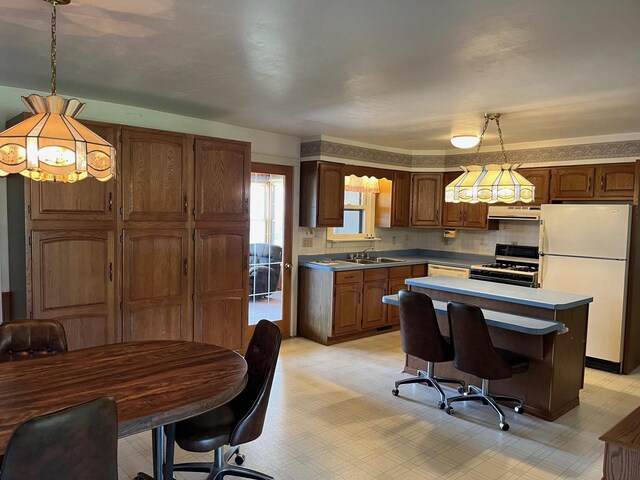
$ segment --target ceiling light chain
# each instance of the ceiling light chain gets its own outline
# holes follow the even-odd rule
[[[57,60],[56,56],[57,52],[57,5],[58,1],[54,0],[51,3],[51,73],[51,89],[52,95],[57,95]]]

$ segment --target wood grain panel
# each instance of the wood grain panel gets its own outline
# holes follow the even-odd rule
[[[520,205],[538,205],[550,203],[550,191],[551,169],[547,168],[536,168],[526,169],[524,168],[519,170],[519,173],[533,184],[535,188],[535,197],[533,202],[527,204],[517,203]]]
[[[565,167],[553,169],[551,179],[552,185],[551,200],[566,200],[592,198],[594,195],[594,184],[595,168],[587,166],[580,166],[578,167]]]
[[[362,270],[350,270],[348,271],[340,271],[335,273],[335,284],[354,283],[362,283],[364,274]]]
[[[187,136],[153,131],[123,129],[122,140],[123,165],[121,182],[123,191],[124,220],[149,221],[184,221],[188,219],[188,171]]]
[[[211,229],[196,229],[195,264],[195,339],[199,341],[215,341],[228,348],[239,349],[245,340],[244,333],[248,311],[248,231],[244,229],[222,231]],[[225,338],[225,332],[230,333]]]
[[[93,230],[39,231],[32,231],[31,264],[31,272],[33,284],[32,303],[32,317],[36,318],[60,320],[69,330],[68,337],[70,348],[83,348],[116,340],[116,321],[114,305],[115,287],[114,244],[113,231]]]
[[[338,285],[335,286],[332,334],[337,335],[355,332],[361,330],[362,306],[362,283],[348,283],[350,284]]]
[[[441,225],[444,227],[464,227],[463,214],[464,204],[460,203],[455,203],[443,202],[442,207],[442,216]],[[461,175],[460,172],[447,172],[443,174],[443,189]]]
[[[596,193],[596,197],[609,199],[632,200],[634,195],[635,181],[635,163],[625,163],[623,164],[601,165],[596,168],[596,178],[598,182]]]
[[[442,174],[413,174],[411,188],[411,226],[417,226],[428,227],[439,226],[441,222],[440,211],[441,213],[442,188]]]
[[[190,302],[189,294],[188,229],[148,229],[124,229],[123,236],[123,336],[124,341],[158,339],[192,339],[192,332]]]
[[[251,153],[251,147],[250,143],[214,139],[216,140],[195,139],[195,217],[196,221],[224,221],[245,222],[249,220],[249,200]]]
[[[344,192],[345,184],[343,166],[339,164],[320,162],[318,166],[318,181],[317,218],[316,227],[339,227],[343,226],[344,220]]]
[[[115,210],[114,206],[116,201],[115,180],[101,182],[91,177],[82,181],[71,184],[65,184],[53,182],[31,182],[31,219],[36,220],[114,220]],[[118,140],[119,126],[82,121],[86,125],[103,138],[116,147],[116,155],[119,155]]]
[[[488,203],[477,203],[475,204],[464,204],[464,227],[482,229],[486,228],[488,224]]]
[[[189,418],[217,407],[233,399],[246,386],[246,363],[242,357],[221,347],[190,342],[173,342],[172,341],[116,344],[58,354],[58,355],[21,362],[7,362],[0,370],[0,453],[5,450],[10,437],[17,426],[32,417],[61,409],[106,395],[111,396],[116,400],[118,412],[118,434],[123,437]]]
[[[363,283],[362,294],[363,299],[362,312],[362,329],[379,327],[385,324],[387,318],[386,305],[382,303],[382,298],[387,292],[387,280],[378,280]]]
[[[187,322],[182,311],[182,305],[171,305],[153,306],[127,309],[127,319],[126,323],[128,328],[124,337],[137,341],[158,340],[180,340],[181,336],[183,319]]]

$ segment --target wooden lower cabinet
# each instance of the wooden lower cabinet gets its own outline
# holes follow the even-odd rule
[[[334,297],[334,306],[332,332],[332,336],[356,332],[361,329],[362,306],[362,284],[358,283],[336,285]]]
[[[166,340],[190,340],[192,335],[189,289],[189,237],[187,229],[151,228],[153,229],[125,229],[123,233],[123,341]]]
[[[114,232],[109,230],[32,230],[31,235],[32,311],[31,318],[44,319],[56,319],[62,323],[66,332],[69,348],[73,350],[114,342],[117,334],[115,310],[114,245]]]
[[[387,280],[377,280],[363,283],[362,290],[362,319],[361,324],[363,329],[379,327],[385,325],[387,318],[387,306],[380,301],[381,297],[387,294]]]
[[[218,345],[231,349],[238,350],[243,347],[245,325],[247,324],[248,306],[248,233],[246,229],[229,230],[205,229],[196,229],[195,238],[195,263],[194,306],[195,311],[194,332],[194,340]]]
[[[358,270],[352,270],[336,272],[306,267],[299,268],[298,311],[298,335],[327,345],[356,338],[399,329],[398,308],[383,304],[381,300],[384,295],[396,293],[405,286],[405,279],[417,276],[424,276],[426,271],[425,265],[418,265]]]

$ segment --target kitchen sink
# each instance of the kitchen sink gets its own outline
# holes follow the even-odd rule
[[[344,259],[343,261],[345,262],[359,264],[369,265],[373,264],[390,263],[398,263],[403,261],[401,260],[391,259],[382,257],[378,257],[374,258],[372,257],[370,258]]]

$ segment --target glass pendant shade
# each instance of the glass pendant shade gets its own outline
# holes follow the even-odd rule
[[[107,181],[115,175],[115,149],[105,140],[80,123],[75,118],[83,109],[85,105],[76,99],[65,99],[55,94],[45,97],[34,94],[21,98],[33,115],[20,123],[0,133],[0,177],[13,173],[19,173],[36,181],[52,181],[70,183],[92,176],[102,181]]]
[[[358,177],[354,175],[350,175],[345,177],[345,190],[348,191],[362,193],[380,193],[379,182],[376,177],[367,177],[369,176]]]
[[[500,165],[491,164],[483,167],[477,165],[462,167],[463,173],[445,188],[445,201],[453,203],[476,203],[480,202],[489,203],[513,203],[517,202],[530,203],[535,199],[535,186],[516,171],[517,165],[504,164]]]

